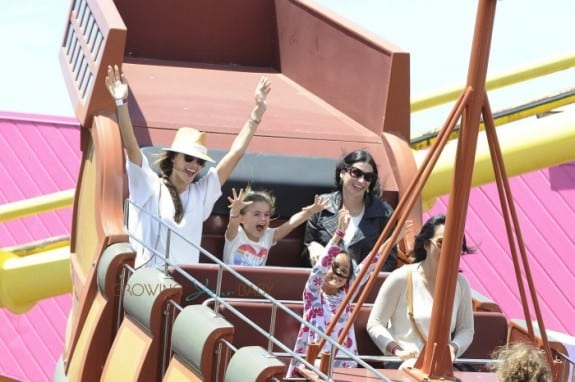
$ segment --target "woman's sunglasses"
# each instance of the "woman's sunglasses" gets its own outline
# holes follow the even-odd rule
[[[344,274],[339,271],[340,267],[338,263],[334,262],[333,262],[331,266],[332,273],[339,277],[347,280],[349,277],[349,271],[348,274]]]
[[[443,238],[437,238],[435,241],[430,239],[431,242],[439,249],[443,248],[442,247],[442,244]]]
[[[373,172],[365,172],[355,167],[352,166],[347,168],[348,173],[354,178],[358,179],[362,177],[363,177],[365,181],[370,182],[374,181],[377,177],[377,176],[378,175]]]
[[[187,162],[193,162],[195,159],[198,164],[198,165],[203,166],[205,165],[206,160],[202,159],[186,154],[184,154],[184,160]]]

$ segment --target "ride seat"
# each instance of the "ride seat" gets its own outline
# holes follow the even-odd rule
[[[258,287],[277,300],[302,300],[302,293],[310,272],[311,268],[284,267],[268,266],[261,267],[239,266],[232,266],[233,269]],[[170,269],[170,273],[183,289],[182,305],[200,304],[209,296],[193,283],[189,278],[191,277],[198,281],[205,287],[215,292],[217,288],[219,266],[215,264],[182,264],[181,268],[186,274],[180,273],[174,269]],[[252,299],[261,298],[260,294],[247,286],[228,271],[223,269],[220,292],[222,297],[233,298],[248,298]],[[380,288],[389,272],[380,272],[365,302],[370,303],[374,302]]]
[[[265,351],[265,349],[259,346],[247,346],[237,350],[231,359],[226,370],[224,382],[234,382],[238,381],[249,382],[267,382],[274,378],[277,380],[283,380],[287,369],[285,364]]]
[[[99,380],[109,351],[116,334],[122,312],[120,304],[121,282],[122,271],[125,265],[133,266],[135,257],[133,250],[129,243],[124,242],[110,245],[103,252],[97,267],[97,292],[86,319],[68,366],[68,379],[74,381],[95,381]]]
[[[107,358],[100,381],[139,381],[162,380],[162,367],[168,361],[164,358],[164,354],[169,348],[170,337],[165,335],[171,331],[172,319],[168,313],[170,301],[178,303],[181,297],[181,287],[172,278],[153,268],[142,268],[135,271],[128,280],[124,294],[124,318],[117,333]]]
[[[491,359],[493,351],[499,347],[505,345],[507,341],[508,321],[507,317],[502,312],[480,311],[474,311],[474,333],[473,340],[469,347],[461,357],[464,358]]]
[[[217,382],[222,381],[226,364],[229,359],[229,348],[221,344],[223,339],[231,343],[234,332],[234,327],[220,315],[206,306],[200,305],[190,305],[182,310],[174,322],[172,333],[172,346],[173,354],[163,380],[164,382],[189,381],[212,381]]]

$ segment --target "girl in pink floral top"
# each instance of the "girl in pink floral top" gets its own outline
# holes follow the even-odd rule
[[[363,262],[354,270],[351,258],[348,253],[342,250],[338,244],[344,236],[350,219],[349,212],[345,209],[338,211],[338,227],[327,246],[324,253],[313,267],[303,292],[303,300],[304,306],[303,319],[324,333],[342,302],[349,288],[352,277],[359,272],[360,267],[364,266]],[[318,343],[321,339],[317,332],[302,324],[295,343],[294,352],[305,358],[308,343]],[[331,338],[337,340],[351,314],[351,304],[348,304],[331,333]],[[357,355],[357,345],[353,325],[349,331],[346,339],[342,346],[352,354]],[[333,367],[355,367],[357,362],[347,359],[345,354],[337,354]],[[384,243],[370,264],[370,268],[361,283],[366,282],[386,243]],[[290,365],[287,375],[292,378],[297,375],[294,369],[302,363],[293,358]],[[398,239],[398,242],[411,226],[411,222],[407,222]],[[327,341],[321,351],[329,351],[331,346]]]

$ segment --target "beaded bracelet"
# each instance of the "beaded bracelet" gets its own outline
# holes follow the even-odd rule
[[[337,236],[340,238],[343,238],[345,236],[345,232],[339,229],[336,229],[335,234]]]

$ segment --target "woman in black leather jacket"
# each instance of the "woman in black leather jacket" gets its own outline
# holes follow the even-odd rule
[[[346,155],[337,165],[335,171],[335,177],[336,191],[320,196],[329,200],[327,209],[312,216],[307,222],[304,239],[305,246],[302,255],[302,263],[306,266],[311,266],[335,232],[337,225],[337,213],[342,207],[349,211],[352,221],[346,230],[343,245],[344,249],[348,251],[355,262],[360,263],[369,253],[375,244],[393,211],[392,207],[380,198],[377,166],[374,159],[367,150],[356,150]],[[391,271],[396,268],[396,251],[392,250],[381,271]]]

